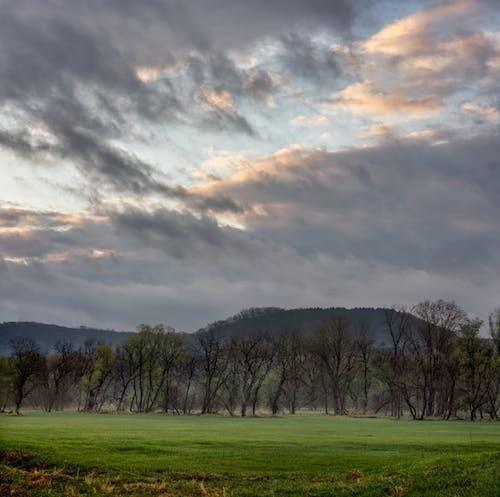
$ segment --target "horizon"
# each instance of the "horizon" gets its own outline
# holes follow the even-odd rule
[[[350,311],[355,310],[382,310],[390,308],[388,307],[334,307],[306,307],[284,308],[271,307],[249,308],[241,309],[238,313],[230,315],[212,322],[208,322],[196,329],[190,330],[184,330],[173,327],[168,323],[149,323],[151,325],[162,325],[173,328],[176,332],[189,334],[196,333],[213,324],[230,320],[237,317],[242,312],[252,310],[271,310],[282,311],[305,310],[325,310],[334,309]],[[23,321],[15,320],[17,321],[0,321],[0,326],[6,324],[38,324],[57,327],[74,329],[104,331],[108,331],[120,333],[133,333],[137,332],[140,326],[147,323],[139,323],[132,329],[120,329],[88,326],[84,324],[71,324],[65,325],[53,322]]]

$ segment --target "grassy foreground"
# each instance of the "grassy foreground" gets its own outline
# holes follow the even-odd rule
[[[76,496],[80,495],[135,496],[381,496],[385,495],[491,497],[500,496],[500,423],[434,422],[395,421],[388,419],[361,419],[328,417],[320,415],[302,415],[277,418],[177,417],[155,415],[127,415],[30,412],[20,417],[0,416],[0,495],[25,496]]]

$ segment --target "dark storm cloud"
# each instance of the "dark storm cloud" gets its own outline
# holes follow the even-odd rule
[[[210,194],[223,194],[238,198],[248,206],[244,219],[252,231],[281,245],[292,246],[307,258],[323,253],[341,257],[354,257],[360,260],[382,262],[403,268],[408,267],[436,272],[474,275],[475,271],[485,274],[498,264],[498,255],[494,248],[500,244],[500,233],[495,228],[497,218],[500,214],[500,173],[490,164],[497,164],[500,151],[500,142],[497,133],[438,145],[408,140],[385,142],[379,146],[338,152],[291,150],[275,159],[271,156],[256,164],[248,174],[214,184],[210,189]],[[252,214],[251,205],[258,206],[258,214]]]
[[[186,212],[178,212],[160,208],[152,211],[147,211],[130,207],[123,210],[109,213],[111,221],[119,236],[132,237],[148,247],[154,247],[176,259],[192,259],[200,256],[207,262],[218,260],[224,257],[230,257],[237,260],[244,259],[253,259],[259,254],[257,242],[240,230],[226,226],[219,225],[215,219],[209,216],[198,217]]]

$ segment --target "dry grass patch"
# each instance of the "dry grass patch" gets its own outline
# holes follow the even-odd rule
[[[403,496],[408,490],[404,486],[400,485],[397,485],[393,487],[392,491],[393,495],[398,496]]]
[[[346,476],[347,480],[359,483],[363,482],[364,478],[364,477],[363,473],[359,470],[357,469],[353,469],[348,472]]]

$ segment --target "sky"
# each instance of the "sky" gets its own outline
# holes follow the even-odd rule
[[[387,306],[440,298],[454,300],[472,315],[484,318],[500,304],[500,13],[499,0],[401,1],[391,0],[75,0],[0,0],[0,321],[35,321],[133,330],[139,323],[164,323],[188,332],[249,307]]]

